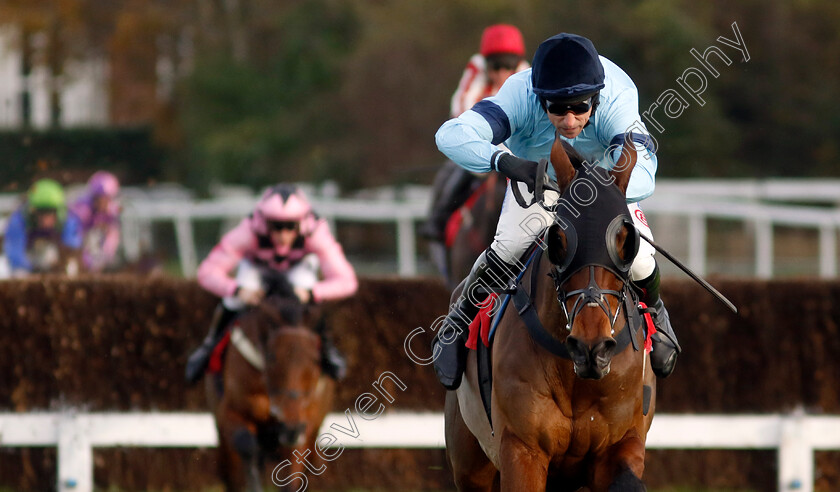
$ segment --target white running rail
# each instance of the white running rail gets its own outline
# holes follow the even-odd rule
[[[686,263],[701,276],[707,273],[707,239],[709,218],[740,221],[750,225],[754,239],[754,275],[760,278],[771,278],[774,274],[774,226],[790,226],[817,231],[818,275],[824,278],[836,277],[838,273],[838,230],[840,226],[840,179],[773,179],[765,180],[658,180],[655,194],[641,203],[648,217],[675,216],[685,223],[686,232],[674,240],[687,244]],[[122,243],[126,257],[133,260],[139,256],[142,243],[151,241],[151,224],[156,221],[174,225],[177,253],[182,273],[188,277],[194,275],[198,262],[193,226],[195,220],[220,219],[230,227],[251,211],[259,196],[247,191],[209,200],[195,200],[186,189],[163,185],[158,191],[150,192],[127,188],[124,203]],[[427,217],[430,190],[426,187],[410,186],[402,190],[389,188],[368,192],[365,198],[336,198],[337,192],[334,186],[315,187],[301,184],[308,189],[316,210],[334,225],[340,221],[392,224],[396,225],[395,244],[397,263],[396,273],[402,276],[412,276],[418,274],[415,225]],[[0,228],[4,224],[6,217],[18,205],[19,195],[1,194],[0,199]],[[665,247],[671,247],[665,231],[659,231],[657,236]]]
[[[0,413],[0,446],[19,447],[58,447],[58,492],[93,492],[93,447],[216,447],[217,438],[212,415],[204,413]],[[778,491],[814,492],[814,450],[840,450],[840,416],[814,416],[798,411],[787,415],[721,415],[717,414],[657,415],[647,438],[647,447],[653,449],[778,449]],[[391,413],[372,418],[362,419],[339,413],[330,414],[321,429],[321,433],[331,433],[336,444],[349,448],[444,448],[444,420],[441,413]],[[355,428],[353,436],[348,431]]]

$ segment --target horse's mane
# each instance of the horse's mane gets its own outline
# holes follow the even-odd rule
[[[270,319],[273,323],[281,325],[301,325],[305,312],[305,307],[296,297],[277,295],[271,295],[266,297],[259,307],[259,311]]]

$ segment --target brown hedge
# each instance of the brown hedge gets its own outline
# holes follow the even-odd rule
[[[205,410],[202,390],[185,386],[181,377],[187,355],[203,336],[216,300],[191,281],[163,278],[112,277],[71,279],[45,278],[0,282],[0,411],[58,410],[72,407],[92,411],[158,410],[159,411]],[[715,284],[742,309],[738,316],[729,313],[696,285],[685,281],[666,281],[663,291],[684,351],[674,375],[658,384],[658,412],[786,412],[802,405],[809,413],[840,413],[840,340],[838,332],[840,282],[804,279],[783,281],[720,280]],[[416,327],[428,327],[446,308],[449,294],[437,280],[363,279],[358,295],[328,308],[328,321],[350,363],[350,377],[340,385],[336,410],[347,408],[384,371],[392,371],[409,387],[397,395],[393,410],[440,410],[444,395],[429,368],[410,362],[402,348],[407,335]],[[214,452],[193,450],[97,450],[96,483],[103,487],[115,484],[134,490],[153,488],[195,489],[213,483]],[[775,489],[774,453],[671,451],[650,451],[647,482],[652,485],[691,483],[769,490]],[[331,465],[332,470],[312,483],[315,488],[369,487],[378,484],[384,489],[446,489],[448,482],[441,451],[418,452],[369,450],[349,452]],[[49,487],[55,476],[54,450],[0,450],[0,485],[28,490]],[[840,490],[838,452],[818,455],[819,490]],[[418,352],[428,347],[428,335],[413,340]]]

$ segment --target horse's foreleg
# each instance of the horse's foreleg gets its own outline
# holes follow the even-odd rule
[[[524,492],[545,490],[549,460],[546,454],[540,450],[529,446],[506,428],[502,432],[500,447],[500,483],[502,492],[513,492],[520,491]]]
[[[240,418],[231,412],[227,412],[217,417],[220,444],[224,443],[224,451],[220,445],[220,450],[223,454],[224,459],[223,468],[223,478],[228,491],[247,490],[257,492],[262,492],[259,463],[260,459],[258,442],[253,430]]]
[[[455,392],[449,391],[446,396],[445,411],[446,427],[445,425],[446,453],[447,461],[452,472],[457,489],[461,492],[491,492],[495,476],[499,473],[482,450],[477,440],[469,430],[461,415],[457,396]]]
[[[622,440],[610,447],[609,451],[595,462],[591,487],[595,491],[605,491],[638,492],[647,490],[641,479],[644,470],[645,448],[643,441],[635,430],[630,430]]]

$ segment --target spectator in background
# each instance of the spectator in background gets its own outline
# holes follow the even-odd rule
[[[98,171],[90,177],[84,193],[71,205],[71,211],[78,219],[81,226],[78,231],[79,237],[75,240],[82,246],[82,259],[85,269],[92,272],[100,272],[114,264],[120,240],[120,218],[121,208],[118,198],[120,187],[119,181],[114,175],[106,171]]]
[[[450,115],[453,119],[468,110],[478,101],[496,94],[507,79],[515,73],[528,69],[530,64],[525,59],[525,47],[522,34],[515,26],[504,24],[498,24],[487,27],[483,32],[480,44],[480,53],[473,55],[465,68],[457,89],[452,97]],[[462,206],[485,175],[471,173],[449,160],[444,165],[436,175],[433,186],[431,208],[428,219],[422,230],[423,234],[442,248],[446,223],[453,212]]]
[[[4,251],[13,277],[33,273],[54,271],[61,267],[62,253],[68,250],[77,250],[81,245],[79,232],[80,224],[78,218],[67,210],[64,191],[59,183],[51,179],[42,179],[35,182],[29,190],[23,203],[9,218],[4,239]]]
[[[354,269],[347,260],[340,245],[334,238],[326,221],[315,214],[303,192],[294,185],[278,184],[265,192],[252,213],[226,234],[199,266],[196,279],[203,288],[223,298],[213,317],[209,333],[202,344],[189,358],[186,368],[186,380],[193,384],[202,377],[214,347],[223,337],[225,329],[241,309],[259,304],[266,295],[266,281],[274,273],[281,273],[291,285],[294,295],[303,304],[343,299],[354,294],[358,284]],[[321,326],[317,330],[322,338],[322,363],[325,373],[337,380],[343,378],[346,371],[346,363]],[[230,274],[238,268],[235,278]]]

